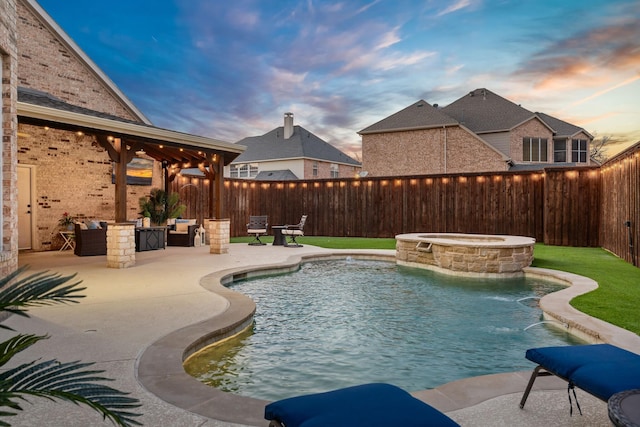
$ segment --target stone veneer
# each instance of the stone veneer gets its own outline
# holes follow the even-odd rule
[[[215,254],[224,254],[228,253],[230,242],[230,219],[211,219],[209,222],[209,237],[210,253]]]
[[[131,223],[116,223],[108,225],[107,232],[107,267],[112,268],[126,268],[134,266],[136,261],[135,254],[135,225]]]
[[[396,262],[401,265],[431,269],[444,273],[469,276],[490,277],[515,276],[523,274],[523,268],[530,266],[533,260],[533,248],[536,240],[528,237],[516,236],[484,235],[443,233],[415,233],[396,236]]]
[[[0,4],[0,54],[2,58],[0,74],[0,85],[1,91],[0,126],[1,146],[0,153],[2,160],[0,168],[2,179],[2,209],[1,222],[0,273],[4,276],[14,271],[18,264],[18,228],[17,203],[18,199],[17,186],[16,152],[17,140],[17,89],[18,73],[17,20],[17,6],[15,0],[2,0]]]

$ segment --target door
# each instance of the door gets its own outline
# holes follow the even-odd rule
[[[20,250],[32,248],[33,214],[32,202],[34,182],[33,173],[33,167],[18,165],[17,169],[18,173],[18,245]]]

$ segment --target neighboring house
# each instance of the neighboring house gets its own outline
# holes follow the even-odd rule
[[[590,164],[589,149],[593,136],[581,128],[543,113],[534,113],[486,89],[476,89],[446,107],[433,106],[422,100],[360,131],[362,138],[363,170],[371,176],[383,176],[501,171],[524,169],[541,169],[547,166],[573,166]]]
[[[225,176],[232,178],[243,178],[259,180],[292,180],[354,177],[360,170],[361,164],[307,130],[300,126],[293,124],[293,113],[284,113],[284,126],[276,128],[262,136],[248,137],[237,142],[247,147],[245,152],[236,158],[225,171]]]
[[[34,0],[11,0],[0,4],[2,16],[14,17],[0,20],[0,31],[7,21],[16,25],[8,29],[9,41],[15,40],[15,46],[5,47],[4,30],[0,32],[0,50],[12,54],[4,59],[3,73],[9,70],[11,74],[2,76],[3,92],[9,95],[11,116],[3,116],[4,140],[12,145],[3,149],[3,164],[13,172],[4,176],[17,177],[10,188],[3,187],[5,200],[10,197],[13,204],[2,212],[11,212],[11,227],[3,216],[4,230],[11,230],[11,249],[51,250],[61,246],[59,219],[65,213],[82,220],[96,219],[121,222],[140,217],[138,198],[148,195],[152,187],[166,188],[167,182],[183,168],[199,164],[206,170],[214,164],[221,179],[223,167],[243,151],[242,147],[229,143],[155,127]],[[128,185],[124,176],[134,157],[146,159],[151,174],[142,185]],[[16,125],[12,136],[6,132],[11,130],[9,125]],[[3,112],[7,102],[3,95]]]

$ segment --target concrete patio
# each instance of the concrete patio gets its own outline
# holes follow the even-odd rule
[[[297,263],[302,256],[328,256],[335,253],[345,256],[356,253],[372,257],[392,257],[396,251],[334,251],[306,245],[301,248],[232,244],[228,254],[211,255],[208,247],[183,248],[170,246],[165,250],[136,253],[136,266],[126,269],[106,269],[106,256],[78,257],[69,252],[20,253],[19,265],[30,265],[30,271],[48,270],[66,275],[75,273],[87,288],[83,293],[87,296],[79,304],[57,305],[29,309],[30,319],[12,316],[3,323],[23,333],[48,334],[51,338],[22,353],[20,361],[55,358],[61,361],[95,361],[97,368],[105,370],[106,376],[114,379],[114,386],[130,393],[142,402],[140,422],[148,426],[265,426],[269,424],[261,418],[264,402],[232,395],[205,386],[190,378],[185,389],[162,389],[162,381],[149,381],[149,372],[165,369],[167,378],[179,369],[179,360],[165,360],[166,367],[150,366],[142,356],[158,342],[165,342],[170,348],[177,331],[216,317],[224,316],[230,305],[227,299],[210,289],[205,282],[227,271],[255,266]],[[443,385],[435,389],[414,393],[419,398],[446,413],[463,426],[609,426],[606,404],[578,389],[578,396],[584,415],[570,415],[565,382],[554,378],[539,378],[524,410],[519,409],[518,404],[530,372],[515,372],[467,379]],[[20,415],[9,420],[15,426],[91,426],[112,425],[93,411],[67,403],[31,398]],[[640,353],[640,337],[614,328],[603,334],[615,334],[614,343]],[[208,405],[207,401],[229,406],[222,417],[216,413],[215,404]],[[168,350],[181,356],[185,347]],[[11,334],[2,330],[0,339],[5,340]],[[603,322],[596,322],[594,328],[601,327]]]

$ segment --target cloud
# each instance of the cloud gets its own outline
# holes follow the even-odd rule
[[[607,84],[611,85],[613,79],[619,79],[620,75],[637,74],[640,67],[640,28],[635,18],[630,17],[625,19],[617,19],[600,27],[586,29],[566,38],[555,41],[533,55],[513,73],[514,77],[532,80],[535,89],[546,90],[595,87]]]
[[[472,7],[476,2],[473,0],[459,0],[452,4],[451,4],[446,8],[438,13],[436,16],[441,17],[448,14],[456,12],[460,10]]]

